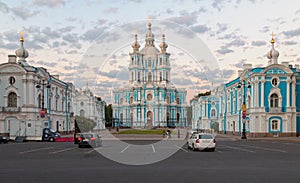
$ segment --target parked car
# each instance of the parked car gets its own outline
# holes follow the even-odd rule
[[[80,148],[85,146],[86,147],[97,147],[102,145],[102,140],[100,135],[93,133],[81,133],[77,140],[78,142],[78,147]]]
[[[8,143],[9,140],[5,137],[4,136],[0,136],[0,144],[3,143],[5,144]]]
[[[60,134],[52,129],[48,128],[44,128],[43,130],[43,134],[42,139],[43,141],[47,141],[54,142],[55,140],[55,138],[60,137]]]
[[[190,148],[195,151],[196,150],[203,150],[207,149],[211,151],[215,151],[216,147],[216,140],[212,134],[208,133],[193,133],[191,137],[188,139],[187,144],[188,148]]]

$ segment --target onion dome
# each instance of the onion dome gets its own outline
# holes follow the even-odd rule
[[[20,41],[21,45],[21,47],[17,50],[15,52],[16,56],[19,58],[18,61],[23,61],[27,62],[26,61],[25,59],[29,56],[27,49],[26,51],[23,45],[24,41],[23,33],[21,33]]]
[[[273,36],[275,35],[272,33],[272,38],[270,42],[271,42],[272,46],[271,50],[267,53],[267,58],[270,59],[270,64],[276,64],[279,62],[277,61],[279,56],[279,52],[274,48],[274,45],[275,41]]]
[[[165,41],[165,34],[162,34],[162,43],[160,44],[161,52],[164,53],[165,53],[168,46],[167,42],[166,44]]]
[[[140,45],[137,40],[137,34],[135,34],[135,41],[132,45],[133,50],[134,52],[138,52],[140,47]]]
[[[158,53],[159,55],[159,50],[155,47],[154,42],[154,35],[151,30],[151,24],[149,21],[148,26],[148,32],[146,33],[146,37],[145,41],[146,41],[145,47],[140,50],[140,53],[144,55],[145,58],[149,58],[156,59],[157,55]]]

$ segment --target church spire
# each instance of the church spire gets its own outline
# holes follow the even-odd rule
[[[145,42],[146,42],[145,47],[154,47],[154,34],[152,33],[151,26],[152,25],[150,21],[149,20],[148,27],[148,33],[147,31]]]
[[[165,41],[165,34],[162,34],[162,43],[160,44],[161,52],[164,53],[165,53],[168,46],[167,42],[166,44]]]
[[[137,34],[135,34],[134,37],[135,37],[135,41],[132,45],[133,51],[134,53],[139,52],[140,45],[137,40]]]
[[[25,60],[29,55],[27,50],[25,50],[23,45],[24,41],[24,36],[23,38],[24,32],[20,32],[20,41],[21,47],[17,50],[15,52],[16,56],[19,58],[18,61],[22,61],[26,62],[26,60]]]
[[[278,64],[278,61],[279,53],[274,47],[274,45],[275,41],[273,31],[271,35],[272,37],[272,38],[270,42],[272,45],[271,50],[267,53],[267,57],[269,60],[268,64],[270,65],[273,64]]]

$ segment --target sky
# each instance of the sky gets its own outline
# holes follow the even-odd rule
[[[112,102],[112,93],[114,89],[128,86],[129,73],[128,75],[129,55],[132,50],[131,45],[134,40],[133,34],[138,34],[138,40],[142,49],[147,29],[147,22],[151,21],[157,49],[161,41],[161,33],[166,34],[166,42],[169,46],[167,50],[171,55],[171,80],[176,87],[188,89],[187,101],[200,92],[204,92],[237,77],[237,71],[242,69],[244,63],[251,64],[255,67],[265,67],[267,63],[266,53],[272,48],[270,43],[272,31],[275,35],[275,47],[280,53],[279,62],[287,61],[294,65],[300,63],[299,48],[300,26],[300,2],[295,0],[286,1],[282,0],[170,0],[163,1],[139,0],[75,0],[21,0],[0,1],[0,63],[7,63],[7,55],[12,54],[20,47],[19,38],[19,32],[23,31],[25,40],[24,47],[29,51],[28,63],[37,67],[45,67],[52,75],[59,75],[61,80],[74,83],[77,89],[85,86],[87,82],[92,91],[108,103]]]

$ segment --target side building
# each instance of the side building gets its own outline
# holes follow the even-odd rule
[[[26,59],[29,55],[27,50],[23,47],[24,39],[22,36],[20,40],[21,46],[16,52],[16,55],[8,55],[8,62],[0,64],[0,134],[8,136],[12,139],[16,138],[18,136],[24,136],[29,140],[41,135],[41,129],[48,127],[62,133],[66,133],[74,129],[74,122],[71,120],[73,113],[71,106],[72,96],[75,91],[75,86],[71,83],[67,83],[59,79],[58,75],[51,75],[45,68],[32,66],[27,63]]]
[[[74,103],[73,107],[74,111],[74,115],[77,116],[88,118],[96,122],[96,126],[93,130],[101,130],[105,129],[105,109],[106,103],[99,97],[95,96],[88,86],[88,82],[85,87],[80,89],[76,90],[74,98]]]
[[[251,64],[243,64],[243,70],[238,71],[238,77],[235,79],[217,88],[215,92],[219,105],[216,109],[216,116],[219,127],[219,131],[223,133],[241,134],[244,128],[248,136],[254,137],[271,136],[300,136],[300,74],[299,65],[291,65],[287,62],[278,63],[279,52],[274,47],[275,41],[272,36],[271,45],[271,49],[267,54],[269,64],[265,67],[257,67],[253,68]],[[197,100],[192,100],[193,112],[193,128],[206,129],[210,129],[212,121],[212,106],[209,101],[213,101],[216,96],[208,96],[206,97],[201,97]],[[210,111],[210,116],[203,112],[203,107],[205,111]]]

